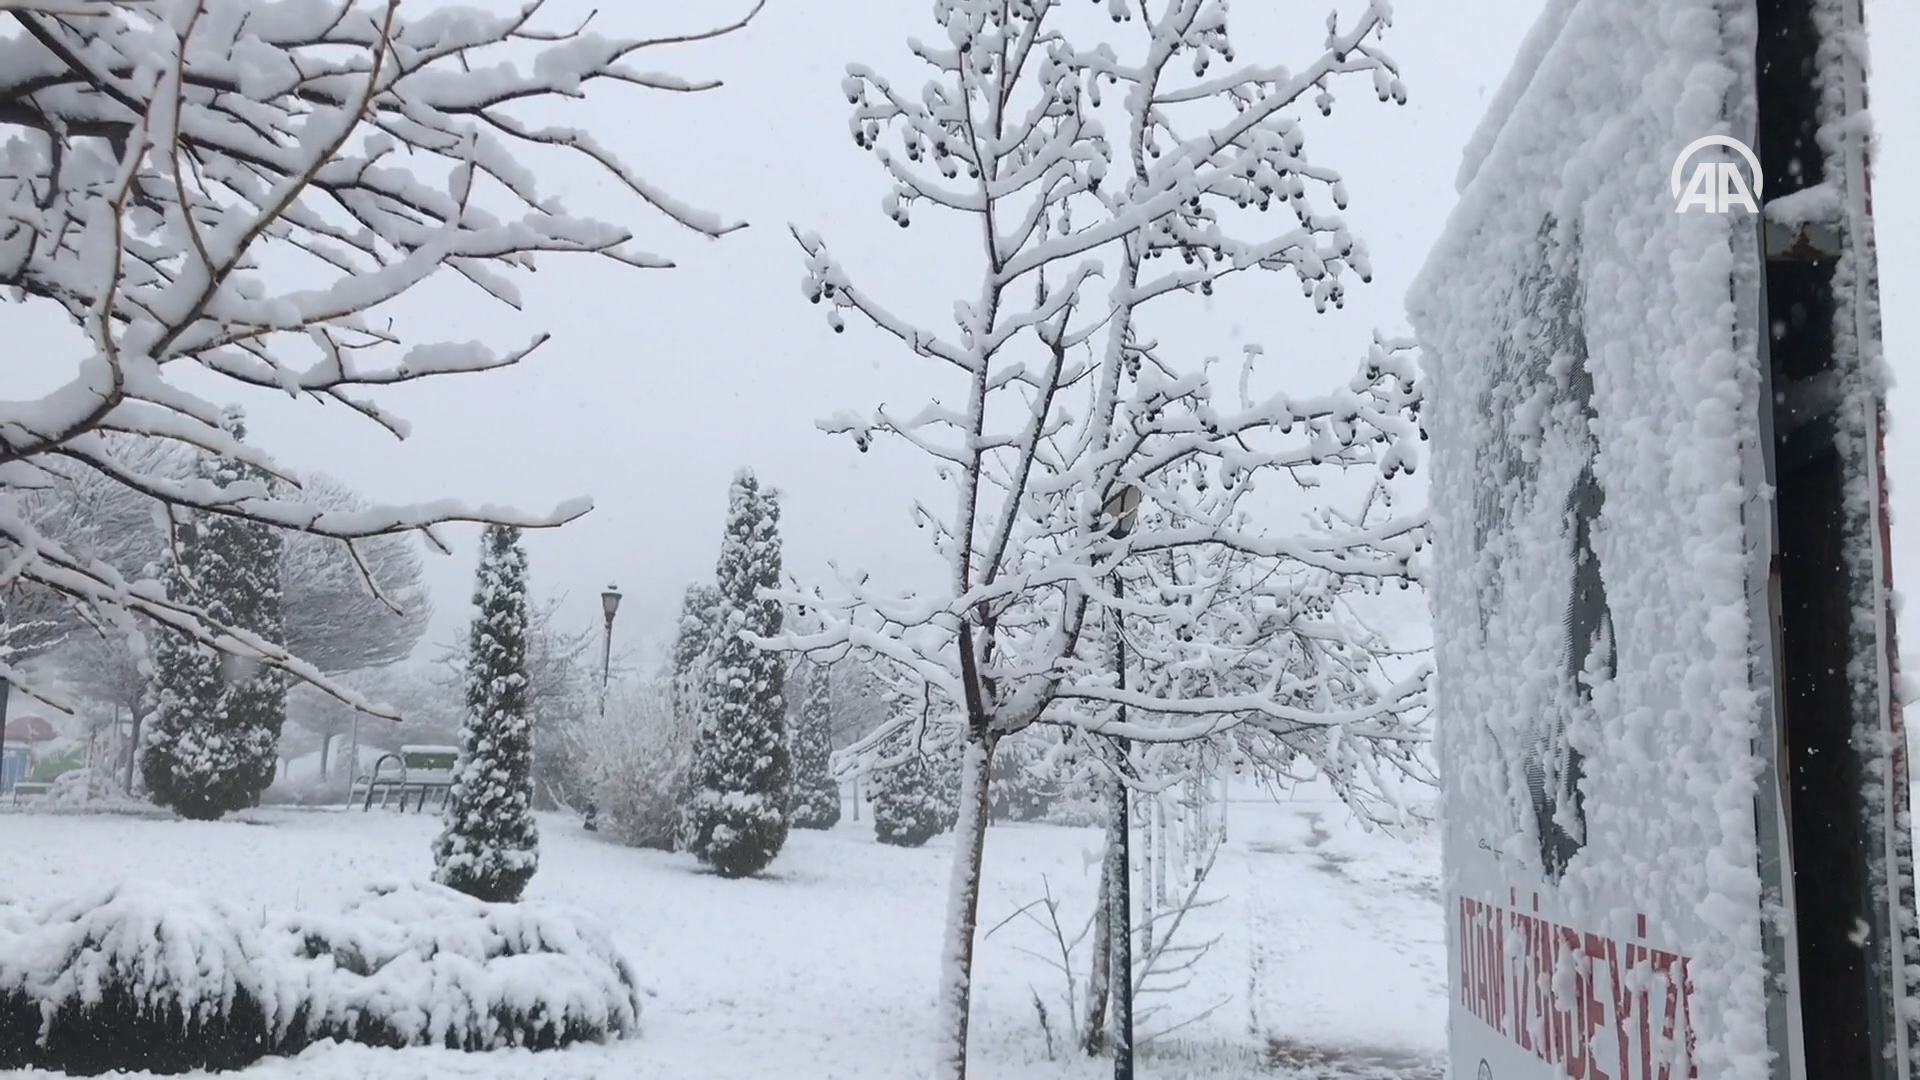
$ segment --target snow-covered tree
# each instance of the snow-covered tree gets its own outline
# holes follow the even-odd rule
[[[1052,733],[1030,729],[1000,740],[996,745],[990,782],[990,816],[992,820],[1027,822],[1041,820],[1054,800],[1058,786],[1051,775],[1041,741]]]
[[[596,631],[591,627],[568,628],[561,617],[565,597],[556,595],[529,601],[527,641],[528,704],[534,727],[534,796],[537,809],[556,809],[577,799],[583,774],[577,769],[574,748],[580,725],[596,710],[599,673]],[[470,662],[469,642],[461,642],[442,649],[434,665],[432,682],[453,698],[464,697]]]
[[[721,596],[713,584],[696,583],[688,586],[685,592],[670,663],[671,707],[688,722],[699,728],[708,708],[713,687],[712,670],[714,651],[720,632]]]
[[[831,667],[800,659],[790,669],[788,686],[795,696],[789,718],[790,728],[789,741],[793,773],[789,818],[794,827],[809,829],[831,829],[841,817],[840,787],[832,771]]]
[[[393,663],[412,654],[434,614],[418,542],[409,535],[385,535],[349,542],[297,531],[287,537],[284,560],[286,648],[329,675]],[[372,504],[329,475],[314,472],[306,478],[304,493],[316,506],[336,512],[362,512]]]
[[[896,764],[873,774],[872,817],[878,842],[901,847],[918,847],[952,827],[956,811],[949,797],[949,783],[943,774],[951,772],[951,763],[937,754],[922,751],[910,754]]]
[[[278,671],[228,655],[167,630],[156,669],[156,695],[142,745],[142,773],[153,800],[191,818],[213,818],[255,804],[275,777],[278,741],[286,716],[286,684]],[[222,624],[244,630],[270,643],[281,639],[281,532],[263,523],[230,516],[201,513],[176,516],[176,553],[169,577],[169,595],[203,608]],[[216,490],[229,491],[243,484],[269,486],[258,470],[237,461],[204,455],[199,478]],[[244,426],[236,410],[229,410],[223,424],[236,443],[244,437]]]
[[[710,709],[713,688],[712,665],[720,630],[721,603],[718,590],[710,583],[693,583],[685,591],[667,675],[667,703],[675,718],[675,726],[698,733],[705,727]],[[677,795],[680,812],[680,825],[676,834],[675,847],[686,850],[692,841],[686,831],[693,821],[694,773],[689,768]]]
[[[742,877],[763,870],[777,855],[786,841],[792,772],[785,727],[785,656],[754,644],[781,633],[783,612],[780,602],[762,595],[779,584],[781,565],[777,496],[762,489],[751,470],[742,469],[733,480],[715,580],[719,599],[708,702],[699,732],[686,831],[689,850],[723,877]]]
[[[467,711],[461,734],[460,754],[446,806],[443,830],[434,843],[434,880],[491,903],[517,900],[538,867],[538,832],[532,809],[533,724],[528,701],[527,657],[529,624],[526,557],[517,529],[495,525],[484,530],[474,598],[476,609],[468,648]]]
[[[282,560],[284,644],[290,651],[331,676],[388,663],[412,653],[433,613],[420,551],[412,535],[379,535],[350,543],[296,530],[287,534]],[[168,538],[159,501],[89,470],[65,468],[27,496],[26,509],[37,530],[72,550],[80,550],[131,577],[167,555]],[[118,436],[105,441],[122,466],[184,482],[193,479],[198,454],[185,444],[153,444]],[[369,510],[369,503],[330,475],[315,472],[306,476],[302,494],[315,505],[337,513]]]
[[[709,38],[745,24],[657,39],[595,35],[568,14],[549,17],[543,0],[501,9],[431,5],[414,15],[395,0],[23,0],[0,5],[0,136],[11,149],[0,166],[1,283],[15,299],[64,313],[75,325],[80,362],[48,394],[0,403],[0,489],[23,491],[84,472],[171,506],[344,541],[423,530],[443,521],[495,519],[527,527],[558,525],[589,510],[579,499],[541,515],[469,508],[457,502],[338,511],[304,494],[301,473],[225,432],[208,387],[255,388],[349,409],[399,437],[408,429],[366,390],[519,363],[547,338],[499,351],[479,343],[408,342],[390,304],[433,276],[463,278],[494,300],[518,307],[517,279],[544,253],[588,254],[633,267],[668,267],[668,260],[637,249],[628,226],[571,214],[538,184],[540,155],[584,161],[665,218],[710,237],[737,227],[682,204],[637,174],[566,113],[573,101],[619,85],[686,93],[716,85],[656,73],[636,60],[662,45]],[[142,643],[133,615],[190,640],[317,684],[379,714],[391,716],[277,642],[224,622],[187,597],[42,532],[29,515],[0,505],[0,559],[15,580],[62,594],[84,618]],[[143,444],[185,444],[276,476],[282,484],[222,490],[113,452],[109,432]],[[18,669],[0,658],[0,678],[23,686]]]
[[[1347,198],[1337,173],[1305,157],[1303,108],[1330,115],[1338,77],[1368,78],[1379,100],[1404,100],[1395,65],[1376,45],[1389,11],[1377,0],[1345,22],[1333,16],[1316,54],[1290,69],[1235,60],[1223,0],[1109,0],[1111,19],[1072,20],[1064,0],[936,0],[940,37],[910,45],[932,76],[926,88],[900,88],[870,67],[852,65],[844,82],[856,143],[879,156],[891,184],[881,209],[904,227],[921,211],[961,216],[973,251],[921,254],[980,267],[978,284],[953,300],[950,332],[902,317],[837,259],[818,235],[795,231],[807,263],[806,290],[838,331],[851,316],[900,341],[903,354],[953,378],[952,391],[919,410],[838,415],[826,424],[865,449],[886,435],[927,456],[956,497],[950,516],[918,508],[950,570],[940,590],[899,597],[862,578],[786,598],[826,617],[826,627],[777,642],[802,651],[871,650],[958,705],[966,737],[936,1049],[936,1080],[964,1078],[972,965],[992,754],[1000,738],[1042,722],[1142,744],[1216,738],[1243,726],[1283,739],[1333,726],[1349,755],[1420,740],[1425,668],[1396,671],[1383,659],[1332,673],[1295,667],[1283,633],[1241,634],[1250,622],[1349,642],[1363,635],[1350,600],[1392,582],[1409,585],[1424,519],[1395,512],[1388,481],[1417,463],[1412,350],[1377,341],[1359,376],[1323,395],[1266,390],[1254,347],[1236,368],[1195,356],[1176,339],[1179,312],[1156,328],[1148,317],[1254,270],[1290,275],[1317,309],[1341,303],[1348,275],[1369,276],[1365,252],[1335,211]],[[1295,532],[1268,531],[1253,511],[1275,507],[1265,489],[1318,483],[1339,468],[1369,471],[1348,514],[1323,508]],[[1179,693],[1122,679],[1109,643],[1122,632],[1129,651],[1167,670],[1249,673],[1245,685],[1223,678]],[[1207,576],[1180,586],[1157,568],[1170,553],[1204,551],[1190,566]]]

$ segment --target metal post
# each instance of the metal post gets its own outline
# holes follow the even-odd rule
[[[353,785],[356,776],[359,762],[358,749],[358,731],[360,720],[360,711],[356,709],[352,712],[350,732],[349,765],[346,771],[348,791],[347,796],[350,805],[352,797]],[[370,783],[369,796],[371,793],[371,781]]]
[[[605,717],[608,690],[610,679],[611,637],[613,614],[609,611],[606,615],[603,637],[603,668],[599,699],[599,714]]]
[[[600,688],[598,708],[600,718],[605,719],[610,680],[611,636],[615,617],[621,598],[617,585],[610,584],[601,594],[604,618],[602,679]],[[597,807],[589,791],[586,795],[582,826],[588,831],[597,831]]]
[[[1113,1034],[1114,1080],[1133,1080],[1133,997],[1130,835],[1131,831],[1129,790],[1124,779],[1131,743],[1124,737],[1117,737],[1113,818],[1115,825],[1113,841],[1117,847],[1109,893],[1109,940],[1112,953],[1109,970],[1110,990],[1110,1020]],[[1126,658],[1122,612],[1116,604],[1114,611],[1114,653],[1118,689],[1126,690]],[[1113,577],[1116,599],[1124,599],[1124,583],[1116,568]],[[1117,720],[1124,725],[1128,713],[1124,702],[1117,709]]]

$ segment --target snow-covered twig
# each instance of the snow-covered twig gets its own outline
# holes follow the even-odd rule
[[[546,27],[547,0],[532,0],[509,12],[457,7],[403,15],[397,0],[291,0],[266,6],[237,0],[0,0],[0,15],[16,32],[0,36],[0,120],[14,149],[0,169],[0,282],[17,300],[58,305],[82,332],[88,348],[70,379],[36,399],[0,402],[0,484],[20,491],[46,472],[88,470],[143,496],[195,514],[228,515],[344,542],[413,531],[442,546],[433,527],[462,520],[547,528],[580,516],[591,504],[573,499],[541,515],[447,501],[407,507],[323,508],[305,495],[300,472],[221,430],[221,403],[202,396],[205,386],[256,387],[346,407],[401,439],[408,425],[356,391],[519,364],[546,338],[504,352],[475,341],[407,344],[382,309],[434,276],[452,272],[500,303],[519,305],[517,280],[542,253],[587,254],[638,268],[672,265],[638,248],[629,226],[573,214],[541,191],[529,150],[585,160],[668,221],[713,238],[740,227],[660,191],[584,130],[531,124],[514,111],[578,98],[609,84],[683,92],[713,87],[637,68],[643,49],[712,37],[744,26],[764,4],[707,33],[658,38],[601,36],[581,26]],[[141,614],[203,642],[229,643],[300,679],[317,677],[310,666],[244,641],[191,605],[169,600],[100,561],[62,548],[21,515],[0,513],[0,549],[25,561],[17,580],[63,595],[97,623],[102,609]],[[279,494],[245,483],[220,491],[109,452],[103,438],[114,433],[138,441],[187,447],[242,463],[285,486]],[[357,695],[320,677],[328,691],[359,704]]]

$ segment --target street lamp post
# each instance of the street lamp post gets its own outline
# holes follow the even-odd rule
[[[1129,754],[1129,740],[1118,735],[1114,738],[1116,775],[1111,812],[1112,872],[1108,883],[1109,991],[1114,1053],[1113,1080],[1132,1080],[1134,1075],[1130,837],[1130,799],[1124,776]],[[1141,491],[1132,484],[1121,484],[1109,494],[1103,505],[1103,519],[1112,522],[1107,535],[1116,540],[1126,538],[1136,523]],[[1111,609],[1115,671],[1118,689],[1126,689],[1126,659],[1123,614],[1118,605]],[[1116,564],[1111,572],[1116,602],[1124,600],[1124,581]],[[1117,707],[1117,721],[1126,723],[1127,707],[1121,702]]]
[[[618,607],[622,598],[617,586],[611,584],[601,594],[604,618],[602,682],[600,692],[599,709],[601,716],[605,715],[607,694],[610,678],[611,638],[613,624]]]
[[[600,718],[605,718],[610,676],[611,652],[611,638],[614,620],[622,597],[617,585],[611,584],[601,594],[604,621],[603,632],[603,665],[598,707]],[[586,800],[583,825],[587,831],[597,831],[597,807],[589,794]]]

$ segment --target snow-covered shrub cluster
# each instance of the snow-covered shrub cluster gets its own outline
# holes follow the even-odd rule
[[[147,802],[127,796],[121,788],[119,780],[110,770],[95,768],[80,768],[63,773],[53,781],[47,793],[33,805],[38,809],[70,812],[79,811],[132,812],[151,811],[152,807]]]
[[[335,913],[298,912],[265,920],[207,896],[156,883],[122,883],[59,901],[29,905],[0,904],[0,1068],[41,1067],[88,1075],[119,1069],[161,1072],[237,1068],[268,1054],[292,1054],[316,1042],[335,1040],[390,1047],[432,1045],[468,1050],[523,1047],[539,1050],[626,1035],[637,1027],[639,1004],[632,973],[597,920],[579,912],[533,904],[491,905],[437,885],[383,885]]]
[[[609,698],[605,714],[586,719],[579,728],[574,752],[583,781],[597,811],[601,829],[620,842],[663,851],[676,849],[681,807],[685,801],[698,715],[673,709],[668,688],[657,684],[618,689]]]

